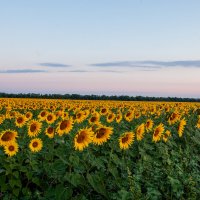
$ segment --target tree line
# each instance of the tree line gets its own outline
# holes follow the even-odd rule
[[[102,95],[93,95],[95,94],[90,95],[70,94],[46,94],[26,93],[11,94],[7,93],[0,93],[0,98],[29,98],[48,99],[64,99],[83,100],[108,100],[127,101],[160,101],[179,102],[200,102],[200,98],[190,98],[170,97],[155,97],[141,96],[137,96],[119,95],[121,96],[114,95],[110,96]]]

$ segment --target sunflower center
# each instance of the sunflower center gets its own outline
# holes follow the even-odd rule
[[[35,141],[35,143],[34,141],[32,145],[35,149],[38,145],[38,142]]]
[[[50,121],[51,121],[53,117],[50,115],[48,115],[47,120]]]
[[[139,128],[137,131],[138,134],[142,134],[142,130]]]
[[[112,115],[110,115],[109,114],[108,119],[112,119]]]
[[[38,127],[34,124],[31,124],[30,129],[31,132],[34,132],[37,128]]]
[[[156,128],[154,135],[155,137],[158,136],[159,132],[158,128],[157,130]]]
[[[63,130],[67,128],[69,124],[69,121],[65,120],[61,122],[60,126],[60,130]]]
[[[77,115],[77,118],[80,118],[81,116],[81,114],[79,112]]]
[[[53,133],[54,129],[53,127],[49,127],[47,130],[48,133],[51,134]]]
[[[175,119],[177,115],[174,113],[170,116],[170,120],[174,120]]]
[[[43,111],[41,114],[42,117],[44,117],[46,113]]]
[[[78,136],[77,141],[78,143],[82,143],[84,141],[85,137],[85,132],[81,132]]]
[[[102,110],[102,113],[105,113],[106,111],[106,109],[104,107]]]
[[[90,121],[93,122],[97,121],[96,120],[96,117],[92,117]]]
[[[126,115],[128,118],[131,114],[132,113],[127,113]]]
[[[9,146],[8,150],[9,148],[9,151],[14,151],[15,150],[14,146],[10,145],[12,146]]]
[[[106,132],[106,129],[104,128],[100,128],[100,129],[97,133],[96,138],[100,138],[104,136]]]
[[[23,118],[22,117],[18,117],[20,118],[17,118],[17,121],[19,124],[23,122]]]
[[[29,112],[27,115],[26,113],[26,117],[29,118],[30,116]]]
[[[129,139],[128,136],[126,136],[122,138],[122,143],[126,143],[128,140]]]
[[[15,115],[12,111],[10,114],[11,117],[14,117]]]
[[[3,141],[8,141],[12,140],[13,135],[12,132],[8,132],[4,133],[1,139]]]

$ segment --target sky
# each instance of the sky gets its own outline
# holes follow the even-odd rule
[[[200,0],[77,0],[20,0],[16,1],[10,0],[0,0],[0,92],[15,93],[70,94],[74,93],[81,94],[114,95],[178,97],[187,97],[200,98],[200,92]]]

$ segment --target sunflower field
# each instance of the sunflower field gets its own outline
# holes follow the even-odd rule
[[[24,200],[37,199],[49,200],[56,199],[64,200],[71,199],[77,200],[104,199],[122,200],[143,199],[200,199],[200,103],[139,102],[68,100],[24,99],[17,99],[1,98],[0,103],[0,199],[7,200],[20,199]]]

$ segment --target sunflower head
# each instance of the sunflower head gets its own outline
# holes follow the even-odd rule
[[[10,130],[7,130],[3,131],[0,135],[0,145],[3,146],[4,146],[10,142],[11,142],[15,141],[18,136],[18,133],[16,131]]]
[[[180,122],[178,126],[178,133],[179,137],[183,137],[182,136],[184,129],[184,128],[186,124],[186,120],[183,118]]]
[[[50,126],[51,127],[48,127],[45,132],[45,133],[49,138],[53,138],[54,136],[54,132],[55,132],[54,128]]]
[[[12,141],[8,143],[4,146],[4,150],[5,154],[9,155],[7,156],[13,156],[17,154],[15,153],[17,153],[19,148],[17,143],[13,141]]]
[[[29,144],[29,147],[32,152],[37,152],[41,151],[42,147],[43,147],[43,143],[41,139],[39,138],[34,138],[34,140],[33,138]]]
[[[75,149],[81,151],[85,148],[92,142],[93,138],[93,131],[92,133],[91,129],[87,129],[88,128],[84,129],[81,129],[76,135],[74,139],[74,145]]]
[[[92,124],[98,124],[100,119],[100,117],[98,113],[94,113],[96,114],[93,114],[91,118],[89,119],[89,123]]]
[[[24,126],[27,120],[26,119],[25,115],[20,114],[20,115],[17,116],[15,122],[16,126],[20,128],[20,127]]]
[[[145,124],[145,127],[147,131],[151,131],[153,127],[153,123],[154,124],[152,120],[150,119],[148,119]]]
[[[104,108],[101,108],[100,113],[102,115],[106,115],[108,113],[108,109],[106,107],[102,107]]]
[[[62,136],[64,134],[68,134],[71,130],[73,127],[73,122],[71,118],[69,119],[65,119],[58,123],[57,130],[58,135]]]
[[[78,111],[74,117],[75,117],[75,122],[80,123],[84,121],[85,117],[85,112],[83,111],[79,111],[79,113]]]
[[[132,132],[125,132],[121,137],[120,135],[119,142],[120,149],[128,149],[133,142],[134,140],[135,134]]]
[[[94,133],[95,133],[94,135],[93,142],[94,144],[101,145],[106,142],[107,142],[108,139],[110,139],[110,137],[113,132],[113,128],[111,127],[102,126],[98,128],[97,128]]]
[[[161,122],[157,127],[155,127],[153,135],[153,141],[155,142],[160,141],[162,135],[164,131],[164,126]]]
[[[120,123],[123,117],[121,112],[119,112],[118,114],[117,112],[116,118],[116,122],[119,123]]]
[[[44,121],[46,118],[46,116],[48,112],[46,110],[42,110],[39,114],[38,116],[39,120],[40,121]]]
[[[169,124],[171,125],[177,122],[180,118],[180,114],[177,112],[173,112],[170,116],[168,120]]]
[[[110,112],[107,116],[107,119],[106,119],[108,123],[109,123],[113,122],[115,118],[115,114],[111,112],[111,114]]]
[[[136,136],[138,141],[142,140],[144,136],[145,128],[144,123],[143,123],[137,127],[136,130]]]
[[[49,124],[55,123],[53,122],[56,120],[56,116],[52,113],[48,113],[46,116],[46,122]]]
[[[127,112],[124,116],[125,120],[129,122],[132,121],[134,116],[134,112],[130,110],[128,111]]]
[[[41,131],[42,123],[36,120],[31,120],[28,124],[28,133],[29,137],[33,137],[37,136],[40,132]]]
[[[163,141],[166,142],[167,142],[169,137],[171,137],[171,132],[168,130],[166,130],[164,134],[162,136]]]
[[[29,120],[31,119],[33,115],[32,112],[27,112],[25,115],[26,119]]]

